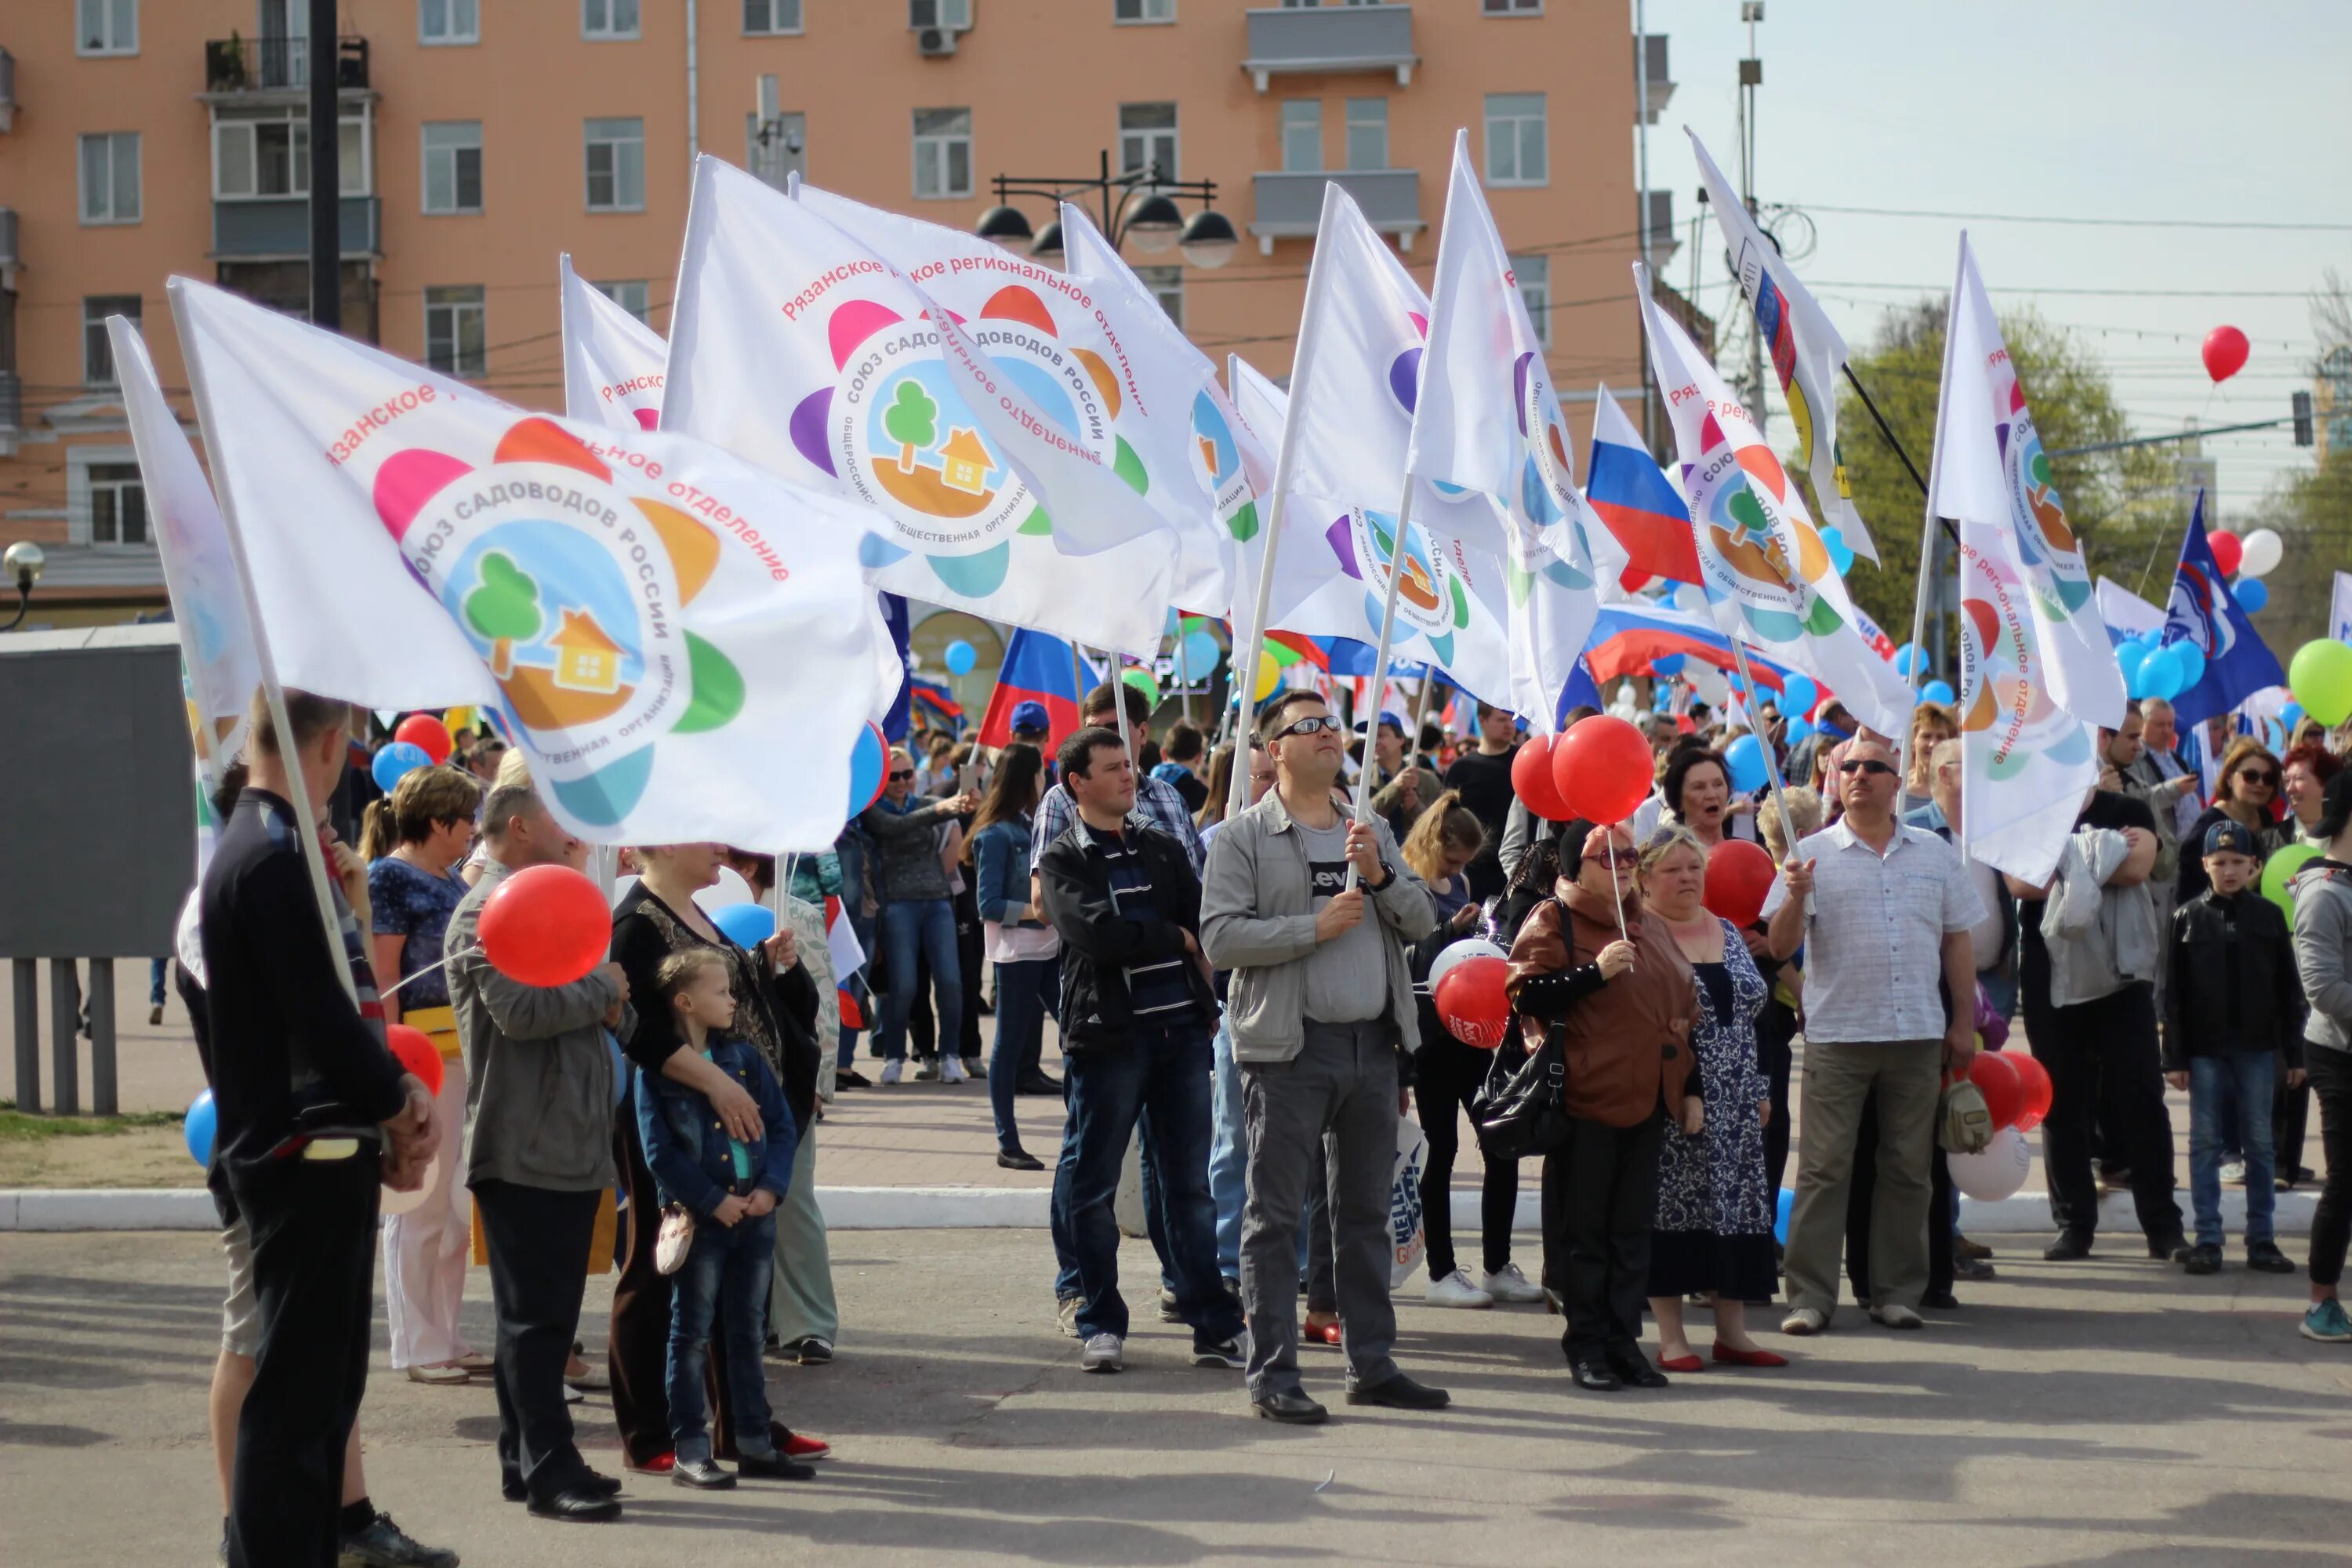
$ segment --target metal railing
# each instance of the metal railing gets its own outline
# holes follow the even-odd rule
[[[257,38],[231,37],[205,41],[206,91],[215,93],[307,89],[309,83],[309,40],[305,37],[266,37]],[[337,86],[340,89],[363,89],[369,87],[369,41],[362,36],[339,36],[336,40]]]

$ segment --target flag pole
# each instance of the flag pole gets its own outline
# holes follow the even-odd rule
[[[1937,438],[1931,447],[1929,477],[1923,488],[1923,520],[1912,636],[1911,670],[1899,671],[1915,698],[1922,683],[1919,678],[1924,662],[1920,646],[1924,633],[1928,596],[1933,581],[1934,537],[1937,520],[1936,500],[1945,443]],[[1961,282],[1969,255],[1965,228],[1959,239],[1954,283],[1948,305],[1945,350],[1940,372],[1937,405],[1939,426],[1952,392],[1953,361],[1952,313],[1959,305]],[[1892,737],[1896,756],[1898,792],[1907,777],[1911,736]],[[1964,569],[1955,528],[1956,570]],[[1961,849],[1965,855],[1965,826],[1963,822]]]
[[[1775,804],[1782,824],[1783,835],[1790,857],[1794,859],[1797,839],[1786,798],[1786,786],[1769,736],[1762,731],[1760,721],[1761,697],[1741,637],[1736,632],[1728,637],[1741,680],[1747,690],[1749,720],[1759,742]]]
[[[1400,586],[1407,558],[1410,519],[1418,480],[1409,473],[1402,487],[1390,556],[1388,577],[1374,661],[1373,693],[1363,734],[1364,759],[1358,773],[1351,821],[1359,826],[1369,821],[1370,812],[1373,748],[1379,719],[1380,702],[1392,636]],[[1350,860],[1343,890],[1355,889],[1359,879],[1358,868]]]

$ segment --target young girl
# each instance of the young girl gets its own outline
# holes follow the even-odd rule
[[[968,840],[977,879],[977,910],[984,927],[987,957],[995,964],[997,1029],[987,1077],[999,1147],[997,1163],[1003,1168],[1034,1171],[1044,1166],[1021,1146],[1014,1100],[1022,1081],[1042,1076],[1039,1064],[1045,1011],[1058,1003],[1059,939],[1030,900],[1030,855],[1033,816],[1043,791],[1043,757],[1036,747],[1016,742],[1004,748]]]

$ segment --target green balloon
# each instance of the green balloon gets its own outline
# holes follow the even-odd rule
[[[2336,639],[2321,638],[2307,643],[2295,653],[2290,667],[2288,684],[2293,694],[2307,714],[2330,729],[2352,716],[2352,647]]]
[[[1161,699],[1157,681],[1150,671],[1138,668],[1129,668],[1124,673],[1122,678],[1125,683],[1141,691],[1150,704],[1156,707]]]
[[[2293,877],[2306,863],[2320,857],[2320,850],[2307,845],[2294,844],[2280,849],[2266,861],[2260,879],[2263,895],[2284,910],[2292,930],[2294,915],[2294,902],[2291,884]]]

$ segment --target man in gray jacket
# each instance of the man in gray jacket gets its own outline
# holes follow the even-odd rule
[[[1240,1284],[1253,1343],[1247,1369],[1250,1400],[1260,1416],[1287,1423],[1321,1423],[1328,1412],[1303,1393],[1297,1364],[1298,1228],[1309,1182],[1325,1179],[1327,1142],[1337,1298],[1349,1366],[1348,1402],[1416,1409],[1442,1408],[1449,1395],[1407,1377],[1391,1358],[1395,1321],[1390,1296],[1389,1197],[1401,1110],[1400,1064],[1417,1045],[1417,1014],[1403,945],[1432,931],[1437,917],[1426,886],[1405,866],[1384,822],[1350,823],[1332,788],[1341,768],[1344,726],[1312,692],[1291,692],[1270,704],[1259,726],[1277,769],[1276,787],[1221,829],[1210,852],[1202,910],[1202,943],[1212,964],[1232,971],[1226,1014],[1244,1084],[1248,1151]]]
[[[878,933],[888,987],[883,993],[874,1043],[885,1058],[881,1084],[897,1085],[903,1075],[908,1019],[916,995],[921,961],[927,960],[935,991],[942,1083],[967,1081],[956,1047],[961,1030],[963,991],[950,888],[938,832],[949,819],[969,814],[977,804],[968,794],[924,803],[913,795],[914,764],[907,751],[894,748],[888,752],[883,796],[862,814],[858,823],[877,848],[879,860],[876,879],[881,901]]]
[[[555,823],[530,785],[495,788],[485,803],[482,825],[489,859],[483,877],[452,916],[446,937],[450,996],[470,1076],[467,1176],[487,1243],[496,1319],[495,1378],[499,1423],[497,1447],[504,1495],[543,1516],[583,1521],[617,1518],[619,1482],[591,1470],[575,1445],[562,1378],[578,1327],[598,1197],[616,1181],[612,1154],[617,1050],[608,1037],[634,1030],[626,983],[619,965],[609,963],[567,986],[530,987],[500,973],[482,953],[478,931],[484,905],[510,873],[536,865],[572,863],[581,846]]]

